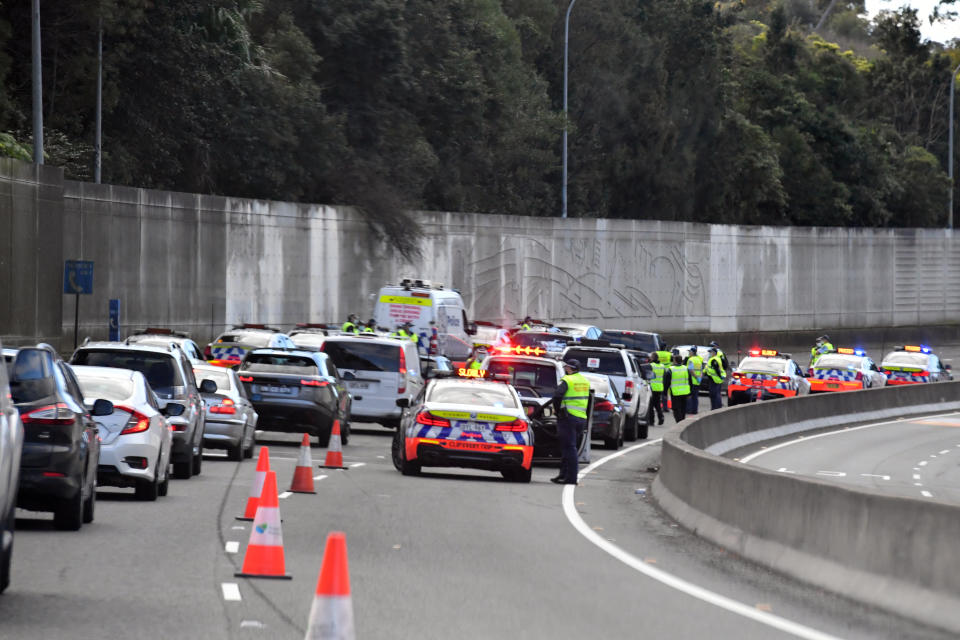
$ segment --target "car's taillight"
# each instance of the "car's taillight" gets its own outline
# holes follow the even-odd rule
[[[738,372],[733,372],[731,375],[731,376],[734,380],[738,380],[741,378],[741,374]]]
[[[857,371],[855,376],[855,380],[860,381],[864,378],[863,377],[862,372]]]
[[[58,404],[44,406],[32,410],[21,416],[21,422],[31,424],[60,425],[69,425],[74,423],[75,419],[73,414],[65,403],[56,403]]]
[[[117,405],[114,410],[121,410],[132,414],[126,425],[120,433],[122,435],[140,433],[149,429],[149,417],[130,407],[126,406]]]
[[[236,413],[235,404],[233,400],[229,398],[223,398],[219,404],[211,406],[209,410],[214,414],[229,414],[231,415]]]
[[[254,377],[250,376],[245,376],[241,375],[239,376],[238,376],[240,381],[243,382],[252,382]]]
[[[212,357],[212,351],[211,346],[207,345],[204,350],[204,356],[206,360],[210,360]]]
[[[403,394],[406,390],[406,363],[405,352],[403,348],[400,348],[399,371],[398,393]]]
[[[433,415],[428,411],[422,411],[417,414],[415,420],[416,422],[423,425],[432,426],[449,427],[451,423],[448,419]]]
[[[594,403],[594,409],[600,411],[614,411],[615,407],[614,407],[613,403],[607,400],[601,400]]]
[[[808,377],[813,377],[814,373],[814,371],[813,367],[810,367],[807,373]]]
[[[791,378],[788,376],[780,376],[777,378],[778,382],[784,383],[788,383],[791,382]]]
[[[629,379],[628,378],[625,382],[625,392],[632,392],[634,385],[633,381]]]
[[[315,387],[323,387],[327,386],[330,382],[318,380],[300,379],[300,384],[304,386]]]
[[[496,431],[519,432],[525,432],[528,428],[528,423],[520,418],[518,418],[511,422],[498,424],[495,429]]]

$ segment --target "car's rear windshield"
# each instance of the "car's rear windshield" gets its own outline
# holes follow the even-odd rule
[[[345,341],[327,340],[322,346],[322,351],[330,357],[338,369],[345,369],[365,371],[398,372],[400,365],[400,346],[392,344],[379,344],[358,340],[352,341]]]
[[[626,376],[627,372],[625,362],[620,351],[602,351],[583,348],[572,348],[566,352],[564,359],[576,359],[580,362],[581,370],[612,375]]]
[[[181,387],[185,384],[171,356],[160,353],[117,349],[81,349],[73,356],[72,364],[129,369],[143,373],[154,392],[163,396],[172,396],[175,392],[175,387]]]
[[[434,385],[427,397],[427,402],[443,403],[496,408],[517,408],[516,401],[505,385],[488,385],[461,384],[457,385]]]
[[[658,349],[658,345],[654,334],[642,332],[624,331],[603,331],[600,336],[600,340],[606,340],[613,343],[623,344],[626,348],[652,352]]]
[[[597,396],[607,396],[610,391],[609,379],[605,377],[593,376],[589,376],[588,379],[591,388]]]
[[[769,358],[746,357],[740,363],[738,369],[743,372],[752,372],[778,374],[784,372],[785,368],[784,360]]]
[[[253,353],[248,355],[240,366],[240,370],[250,372],[302,375],[311,376],[319,375],[319,370],[315,361],[308,357],[290,354],[261,354]]]
[[[816,360],[814,367],[818,369],[831,368],[859,368],[862,360],[860,356],[853,356],[833,354],[825,354]]]
[[[231,377],[227,372],[223,371],[202,370],[194,369],[195,376],[198,381],[209,379],[216,383],[218,391],[224,391],[232,389]]]
[[[516,359],[500,357],[493,357],[488,364],[488,375],[509,375],[509,381],[521,395],[533,395],[525,392],[531,389],[535,390],[540,397],[552,396],[558,385],[556,369],[553,364],[524,362]]]
[[[13,403],[31,403],[53,395],[56,389],[56,381],[54,376],[52,358],[41,349],[22,349],[18,353],[10,370],[10,387]]]
[[[219,343],[233,343],[258,347],[265,347],[269,345],[273,336],[269,333],[255,332],[247,333],[228,333],[222,335],[215,341]]]
[[[929,356],[927,354],[906,352],[894,352],[887,355],[884,360],[884,364],[898,365],[921,368],[926,368]]]
[[[315,348],[320,346],[327,338],[325,335],[318,333],[301,333],[290,336],[291,340],[299,347],[311,347]]]
[[[517,346],[530,346],[532,347],[549,345],[554,347],[557,343],[565,345],[570,336],[562,334],[547,332],[519,332],[510,338],[511,344]]]
[[[86,400],[106,399],[114,403],[120,403],[129,399],[134,393],[134,384],[132,380],[113,377],[97,377],[84,374],[75,371],[80,388]]]

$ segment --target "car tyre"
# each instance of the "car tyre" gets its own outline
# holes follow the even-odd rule
[[[649,426],[651,419],[646,419],[643,424],[638,424],[637,429],[637,438],[641,440],[645,440],[648,438]]]
[[[81,490],[78,490],[75,496],[62,502],[54,512],[54,527],[60,530],[65,530],[76,531],[80,529],[82,524],[85,509]]]
[[[501,471],[502,476],[507,480],[512,482],[525,483],[531,482],[532,476],[532,468],[529,469],[521,467],[517,468],[505,469]]]
[[[192,461],[192,466],[191,471],[193,475],[200,475],[202,470],[203,452],[202,442],[199,446],[197,454],[194,455]]]
[[[159,483],[158,488],[158,496],[164,496],[168,495],[170,474],[169,465],[165,470],[164,477],[163,481]]]
[[[398,429],[392,443],[392,460],[396,469],[406,476],[418,475],[421,470],[421,464],[410,462],[405,459],[405,452],[402,443],[402,434]]]
[[[89,523],[93,522],[95,516],[96,494],[96,487],[94,484],[91,488],[89,497],[84,502],[82,519],[83,523]]]
[[[236,445],[227,447],[226,452],[227,459],[231,461],[242,461],[244,457],[244,451],[242,448],[242,441]]]
[[[137,500],[144,501],[156,501],[159,494],[159,484],[157,476],[152,480],[137,480],[135,487],[135,496]]]
[[[341,445],[347,445],[351,434],[351,427],[349,421],[343,420],[345,421],[341,421]]]
[[[621,445],[620,436],[615,438],[604,438],[604,445],[606,449],[615,450],[619,449]]]
[[[15,524],[15,500],[9,510],[2,529],[0,535],[9,532],[11,539],[10,546],[0,554],[0,593],[4,592],[10,583],[13,549],[13,539]]]
[[[253,457],[255,446],[255,436],[252,432],[250,435],[250,442],[248,446],[243,450],[243,454],[244,458],[249,459]]]
[[[624,431],[624,441],[634,442],[637,438],[638,418],[635,414],[632,418],[627,418]]]

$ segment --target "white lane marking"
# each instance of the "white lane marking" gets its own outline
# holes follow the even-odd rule
[[[920,461],[917,463],[919,467],[920,466],[926,466],[928,463],[928,461],[923,460],[925,461]]]
[[[240,625],[241,629],[242,628],[266,629],[266,625],[260,621],[254,620],[243,620]]]
[[[931,492],[925,490],[920,492],[922,496],[930,498],[932,496]]]
[[[945,454],[947,454],[951,451],[948,449],[938,452],[942,455]]]
[[[573,527],[589,541],[613,557],[650,578],[700,600],[755,621],[808,640],[838,640],[838,638],[742,603],[689,582],[653,566],[636,557],[599,535],[587,525],[576,510],[574,492],[576,485],[565,485],[562,494],[562,504],[565,515]],[[603,457],[590,465],[579,474],[581,478],[607,462],[643,447],[661,443],[661,438],[629,447],[620,451]]]
[[[888,475],[868,474],[861,474],[860,473],[861,477],[865,477],[880,478],[886,481],[889,481],[892,477]]]
[[[327,478],[328,476],[324,474],[323,474],[312,477],[315,480],[321,480]]]
[[[285,491],[281,493],[278,496],[279,499],[286,499],[293,495],[290,491]]]
[[[348,465],[352,468],[355,468],[365,466],[366,463],[362,462],[358,462]]]
[[[778,472],[785,473],[795,474],[796,472],[789,469],[785,467],[778,468]]]
[[[241,594],[237,583],[223,583],[221,584],[223,599],[226,601],[241,601]]]
[[[920,482],[916,482],[915,481],[914,486],[922,487],[924,485]]]
[[[245,530],[245,526],[241,525],[236,525],[231,527],[232,530]]]
[[[821,475],[833,477],[844,477],[847,475],[845,472],[833,471],[817,471],[817,475]]]
[[[930,454],[929,458],[936,458],[937,456],[937,454]]]
[[[800,440],[794,440],[781,443],[755,452],[740,459],[741,463],[747,463],[762,455],[803,441],[841,434],[846,434],[854,431],[897,423],[903,418],[897,420],[893,420],[854,427],[808,436]],[[960,415],[960,412],[951,412],[946,414],[940,414],[932,416],[925,416],[925,418],[936,418],[956,415]],[[919,462],[920,466],[927,462]]]
[[[921,478],[920,474],[913,474],[913,479],[916,480],[920,480]]]
[[[377,459],[385,459],[385,456],[383,455],[379,455],[375,457],[377,457]]]
[[[234,554],[238,553],[239,549],[239,541],[227,541],[225,544],[225,552],[229,554]]]

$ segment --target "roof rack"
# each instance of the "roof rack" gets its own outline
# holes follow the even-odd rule
[[[149,327],[144,329],[137,331],[130,335],[146,335],[169,336],[184,338],[189,338],[190,336],[189,332],[167,328],[157,327]]]
[[[442,290],[444,287],[443,283],[433,282],[429,280],[408,278],[402,278],[400,284],[400,286],[408,290],[413,288]]]
[[[266,330],[274,332],[280,332],[280,330],[274,327],[271,327],[264,324],[254,323],[244,323],[240,324],[234,324],[231,329],[255,329]]]

